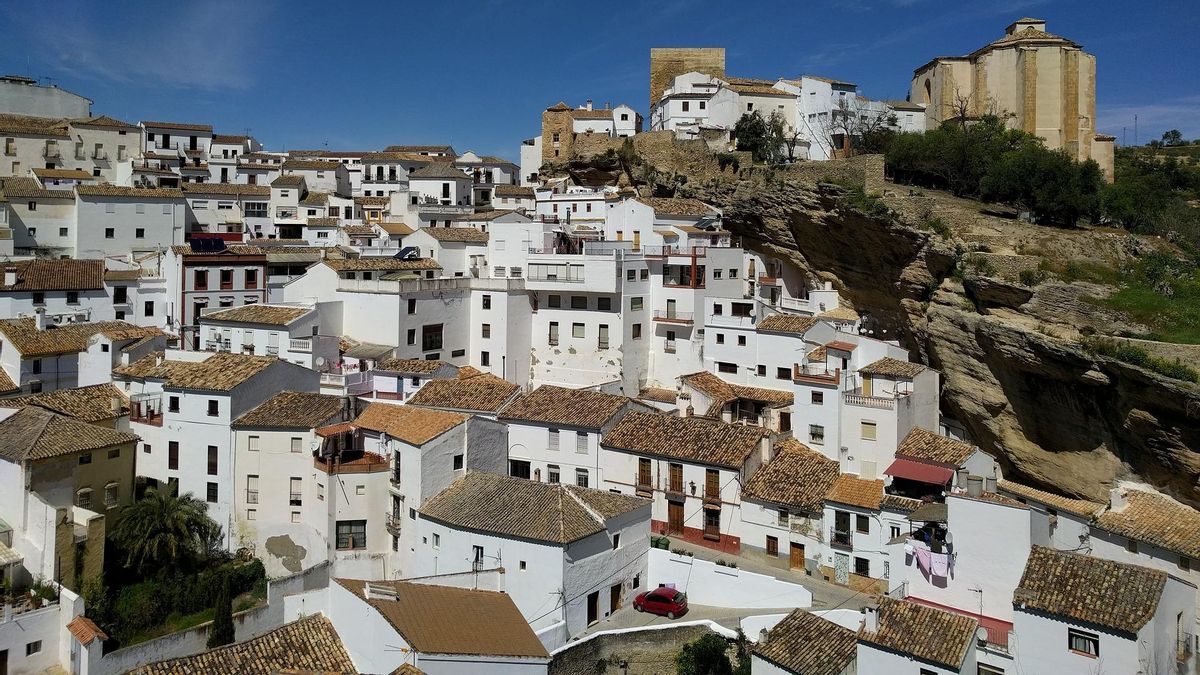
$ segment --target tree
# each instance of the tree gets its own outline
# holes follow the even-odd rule
[[[773,163],[779,153],[779,146],[776,142],[777,137],[768,120],[759,113],[744,113],[736,124],[733,131],[736,141],[736,146],[738,150],[750,152],[755,162]]]
[[[1181,133],[1178,129],[1173,129],[1163,133],[1162,137],[1162,141],[1165,146],[1171,147],[1184,145],[1185,142]]]
[[[1050,151],[1039,144],[1028,144],[1015,151],[1005,153],[981,181],[981,197],[986,201],[997,201],[1011,203],[1027,208],[1039,223],[1071,227],[1083,216],[1097,216],[1099,212],[1099,197],[1103,180],[1098,166],[1092,159],[1079,164],[1063,151]]]
[[[126,554],[126,566],[144,575],[152,573],[164,578],[190,569],[210,557],[218,547],[221,536],[221,527],[207,516],[207,505],[190,494],[182,495],[152,488],[147,490],[143,498],[123,508],[120,521],[112,533],[113,540]]]
[[[232,614],[232,606],[231,587],[229,573],[222,573],[221,585],[215,605],[214,618],[207,643],[208,648],[212,648],[233,643],[235,638],[235,633]]]
[[[732,675],[733,669],[727,654],[729,644],[726,639],[714,633],[708,633],[691,643],[684,644],[676,658],[676,674],[681,675]]]

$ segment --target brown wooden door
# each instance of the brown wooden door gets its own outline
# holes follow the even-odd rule
[[[790,545],[789,567],[793,569],[803,569],[805,565],[805,547],[803,544],[792,542]]]
[[[766,549],[767,555],[774,557],[774,556],[778,556],[778,538],[773,536],[766,536]]]
[[[683,532],[684,522],[684,509],[682,503],[672,501],[668,503],[668,533],[678,534]]]
[[[610,613],[616,612],[622,605],[622,584],[616,584],[610,587]]]
[[[706,472],[705,499],[720,500],[719,472],[717,470],[709,469]]]

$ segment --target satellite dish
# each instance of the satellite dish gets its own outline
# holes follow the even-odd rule
[[[988,639],[988,632],[986,628],[982,626],[977,628],[976,635],[977,639],[982,643],[987,643]]]
[[[320,368],[326,364],[326,360],[323,356],[318,356],[315,360],[315,365]]]

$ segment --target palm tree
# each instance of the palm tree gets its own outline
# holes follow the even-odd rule
[[[126,566],[142,574],[155,570],[159,576],[168,576],[204,559],[213,549],[221,534],[221,527],[207,515],[207,504],[189,493],[181,496],[176,493],[150,488],[140,500],[123,507],[121,519],[112,533],[112,539],[127,553]]]

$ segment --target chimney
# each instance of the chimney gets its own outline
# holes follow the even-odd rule
[[[1121,487],[1117,487],[1110,490],[1109,509],[1113,511],[1121,511],[1127,504],[1127,492],[1125,488]]]
[[[37,330],[46,330],[46,321],[45,308],[39,307],[34,310],[35,326]]]
[[[692,417],[694,414],[694,407],[690,404],[685,408],[683,417]]]
[[[586,100],[586,110],[590,111],[593,110],[593,100],[589,98],[589,99]]]
[[[878,632],[878,609],[873,607],[865,607],[862,609],[863,619],[862,627],[865,633],[874,633]]]
[[[978,498],[982,496],[983,488],[983,477],[973,476],[968,476],[967,483],[967,495],[974,498]]]
[[[984,483],[984,491],[990,493],[995,494],[997,491],[997,479],[994,475],[985,478]]]
[[[771,461],[773,453],[773,446],[771,438],[769,434],[766,434],[760,439],[759,446],[762,464],[765,465]]]
[[[959,468],[956,472],[956,477],[955,486],[960,490],[965,490],[966,488],[968,476],[968,470],[965,468]]]
[[[162,354],[158,354],[155,358],[155,365],[157,366],[161,366],[163,362],[163,356]]]
[[[130,252],[129,252],[127,260],[130,265],[133,266],[136,264],[134,253],[132,251]]]
[[[17,269],[14,267],[6,267],[4,274],[4,285],[7,287],[13,287],[17,282]]]
[[[116,396],[112,396],[110,401],[111,403],[111,411],[114,416],[119,416],[122,410],[122,406],[120,397]]]

